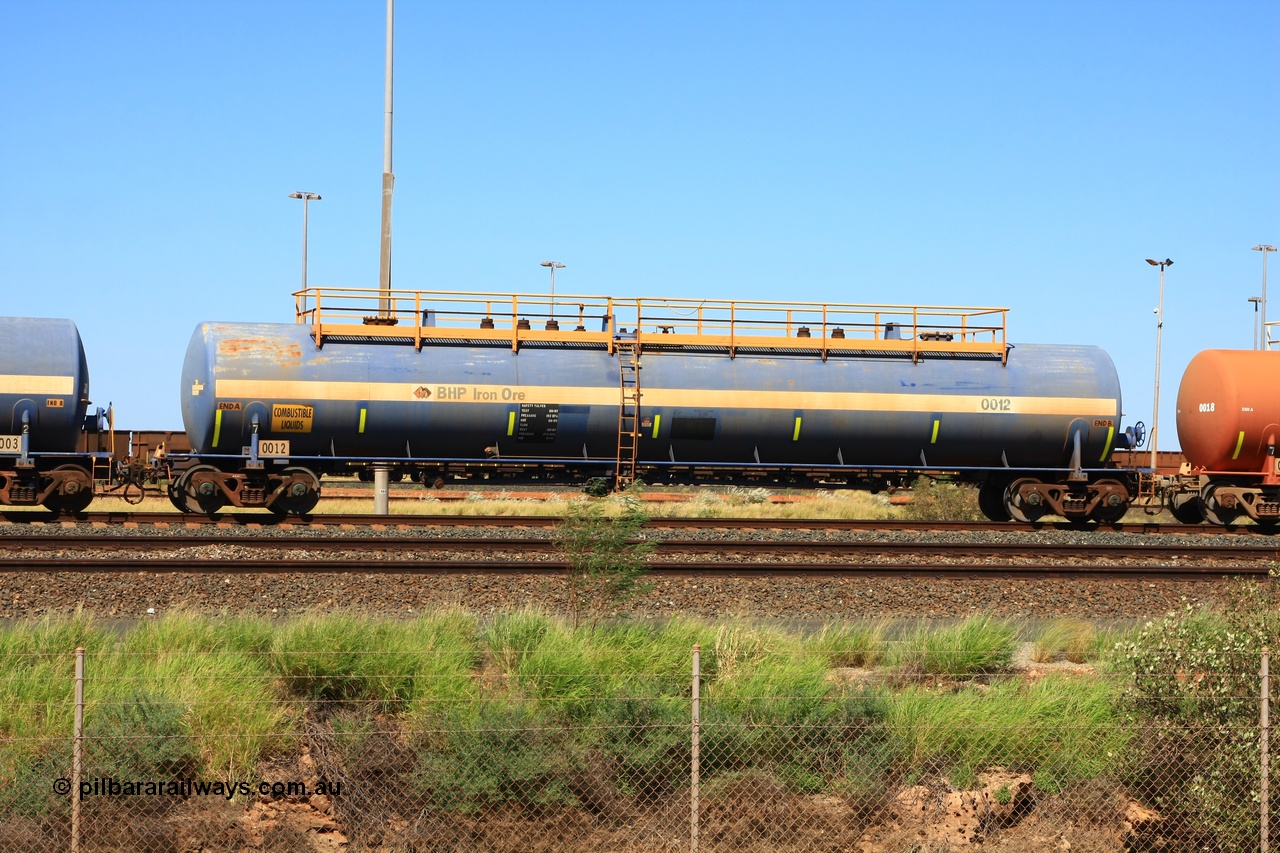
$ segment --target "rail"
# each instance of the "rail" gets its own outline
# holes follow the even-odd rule
[[[855,354],[908,355],[914,359],[933,354],[981,356],[1004,359],[1007,346],[1007,308],[706,300],[571,295],[551,296],[443,291],[378,290],[346,288],[307,288],[296,292],[296,322],[310,326],[317,348],[334,339],[359,340],[374,339],[420,346],[429,342],[510,345],[514,352],[523,345],[598,346],[612,351],[618,338],[634,339],[640,349],[700,348],[726,351],[731,357],[740,351],[800,351],[822,355]]]

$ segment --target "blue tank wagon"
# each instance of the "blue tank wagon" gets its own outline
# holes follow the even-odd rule
[[[81,433],[89,400],[89,378],[85,353],[76,325],[69,319],[0,317],[0,505],[43,505],[55,511],[77,512],[86,508],[93,498],[93,455],[80,452]]]
[[[1121,401],[1118,377],[1109,355],[1094,346],[1007,345],[1003,310],[562,297],[554,306],[544,297],[412,292],[312,290],[300,292],[297,324],[201,324],[188,347],[182,375],[182,412],[194,454],[172,484],[171,499],[185,511],[212,512],[229,503],[301,514],[315,506],[321,475],[377,465],[430,482],[448,470],[530,471],[556,468],[572,477],[611,473],[623,487],[636,476],[656,480],[712,473],[807,475],[874,486],[892,475],[945,471],[982,484],[981,505],[991,518],[1031,520],[1051,511],[1069,518],[1117,519],[1128,507],[1131,489],[1105,466],[1112,448],[1129,446],[1133,435],[1120,432]]]

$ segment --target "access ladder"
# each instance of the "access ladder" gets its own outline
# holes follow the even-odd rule
[[[620,492],[629,489],[635,480],[636,457],[639,435],[639,415],[641,394],[639,382],[639,372],[641,368],[638,342],[633,339],[617,339],[615,347],[619,363],[620,395],[617,452],[615,472],[615,490]]]

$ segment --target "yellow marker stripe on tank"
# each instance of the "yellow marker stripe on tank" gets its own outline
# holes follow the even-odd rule
[[[793,441],[798,441],[800,435],[802,418],[798,416],[795,418],[795,422],[793,434]]]
[[[1238,459],[1243,444],[1245,433],[1244,431],[1239,431],[1238,439],[1232,458],[1234,460]]]
[[[72,376],[12,374],[0,374],[0,393],[13,394],[54,395],[69,395],[75,393],[75,385]]]
[[[940,420],[936,419],[933,422],[931,440],[931,444],[936,443],[938,435],[940,423]]]
[[[511,411],[508,418],[507,435],[509,436],[514,434],[516,422],[516,411]]]
[[[212,444],[213,447],[217,447],[219,442],[223,413],[223,409],[219,409],[216,411],[215,422],[215,426]]]
[[[659,433],[659,427],[661,418],[660,414],[654,416],[652,438],[657,438]]]
[[[1117,417],[1116,399],[1108,397],[1011,396],[809,391],[747,391],[732,389],[679,389],[646,387],[645,404],[662,408],[696,408],[783,409],[886,412],[928,412],[939,414],[1062,415],[1084,417]],[[383,402],[419,402],[430,405],[469,403],[594,405],[617,407],[617,387],[593,386],[469,385],[341,382],[327,381],[218,379],[215,391],[217,398],[321,401],[362,399]]]
[[[361,435],[365,432],[367,416],[367,409],[363,407],[360,410],[360,415],[359,420],[358,431]]]
[[[1112,448],[1112,444],[1115,432],[1115,427],[1112,426],[1108,428],[1107,436],[1103,451],[1099,460],[1101,462],[1105,462]]]

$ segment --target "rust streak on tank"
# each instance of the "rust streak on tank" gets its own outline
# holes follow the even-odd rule
[[[248,339],[244,338],[220,338],[218,342],[218,355],[231,356],[243,354],[264,357],[271,357],[278,365],[302,365],[302,349],[295,343],[272,344],[267,338]]]

